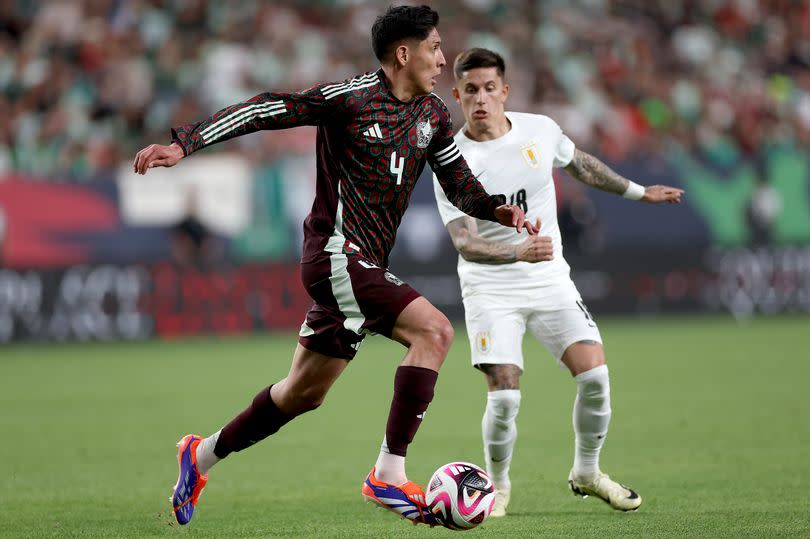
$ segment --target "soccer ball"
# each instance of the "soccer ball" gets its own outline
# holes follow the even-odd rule
[[[474,464],[463,462],[453,462],[440,467],[431,477],[426,494],[426,502],[429,509],[443,526],[455,530],[465,530],[473,528],[482,523],[490,514],[495,500],[494,485],[485,471]]]

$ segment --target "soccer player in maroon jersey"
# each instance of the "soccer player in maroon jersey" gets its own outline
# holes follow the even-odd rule
[[[379,458],[361,487],[365,498],[417,523],[437,524],[432,514],[426,510],[422,487],[406,479],[405,454],[433,397],[438,374],[454,335],[448,319],[412,288],[387,270],[388,256],[413,188],[428,161],[450,201],[469,215],[535,234],[536,230],[518,206],[504,204],[505,196],[487,194],[471,173],[453,139],[451,118],[442,100],[431,92],[445,63],[437,28],[438,14],[427,6],[401,6],[389,8],[372,26],[372,46],[382,68],[340,83],[324,84],[296,93],[266,93],[219,111],[205,121],[172,129],[171,145],[150,145],[137,153],[133,169],[142,175],[151,167],[169,167],[206,146],[255,131],[309,125],[318,125],[316,143],[317,161],[316,198],[304,225],[305,235],[301,268],[303,284],[314,302],[303,324],[288,376],[258,393],[249,406],[219,431],[205,439],[189,434],[178,443],[179,477],[171,500],[179,524],[189,523],[211,466],[231,453],[245,449],[272,434],[295,417],[318,407],[367,334],[382,334],[408,348],[395,376],[394,393]]]

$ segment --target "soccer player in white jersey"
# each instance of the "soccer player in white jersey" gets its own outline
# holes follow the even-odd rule
[[[588,185],[632,199],[650,203],[680,203],[683,190],[666,186],[642,186],[620,176],[595,157],[578,149],[553,120],[540,114],[506,112],[504,106],[510,89],[504,78],[505,66],[501,56],[489,50],[475,48],[461,53],[454,63],[455,86],[452,93],[462,107],[466,123],[454,138],[471,168],[488,191],[502,193],[524,209],[527,218],[537,222],[540,233],[524,241],[504,228],[464,215],[450,203],[437,182],[435,191],[440,214],[460,255],[458,265],[473,365],[485,374],[489,395],[482,423],[486,469],[495,483],[497,495],[492,516],[505,516],[511,489],[509,470],[517,433],[515,422],[520,403],[519,378],[523,371],[522,338],[527,328],[574,377],[577,389],[573,410],[575,441],[574,463],[567,482],[575,494],[597,496],[618,510],[636,510],[643,500],[635,491],[614,481],[600,470],[599,456],[611,416],[609,378],[600,333],[569,275],[570,269],[562,255],[552,168],[562,167],[576,179]]]

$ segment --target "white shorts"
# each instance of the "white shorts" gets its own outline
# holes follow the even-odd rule
[[[562,368],[561,359],[566,349],[574,343],[585,340],[603,343],[598,327],[580,297],[559,303],[557,310],[538,310],[526,305],[520,305],[523,301],[509,302],[507,298],[490,295],[475,295],[464,299],[466,325],[470,343],[472,364],[476,367],[481,364],[515,364],[523,371],[524,367],[522,343],[526,328],[550,352]]]

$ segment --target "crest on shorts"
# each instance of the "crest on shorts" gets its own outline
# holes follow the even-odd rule
[[[429,120],[426,120],[418,122],[417,127],[417,147],[421,149],[427,148],[432,138],[433,130]]]
[[[521,151],[524,158],[527,164],[532,168],[537,168],[540,166],[539,153],[536,143],[530,141],[528,144],[521,147]]]
[[[476,347],[479,353],[484,354],[488,354],[491,350],[492,345],[490,333],[489,331],[479,331],[475,337]]]
[[[389,272],[385,272],[384,276],[386,280],[397,286],[403,285],[403,281],[391,273]]]

